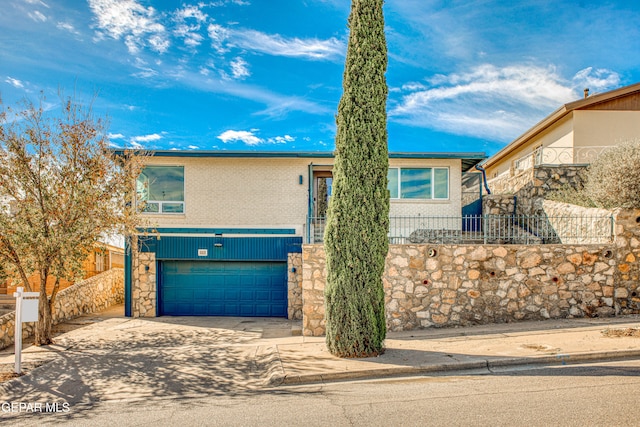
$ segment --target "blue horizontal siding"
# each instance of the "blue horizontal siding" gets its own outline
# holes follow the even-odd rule
[[[287,253],[301,253],[302,237],[244,237],[240,238],[210,237],[162,236],[160,238],[153,236],[140,237],[140,247],[142,252],[155,252],[157,260],[219,260],[230,261],[234,260],[243,261],[287,261]],[[198,256],[198,249],[207,249],[207,256]]]

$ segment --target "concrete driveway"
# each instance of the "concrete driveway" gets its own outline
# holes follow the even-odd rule
[[[123,317],[121,305],[102,313],[83,317],[57,327],[64,333],[56,338],[54,345],[40,348],[32,347],[26,349],[23,360],[43,365],[34,369],[26,376],[0,384],[0,394],[4,402],[66,402],[72,406],[83,403],[112,400],[132,400],[158,398],[192,397],[217,394],[224,395],[246,392],[266,385],[274,374],[282,375],[282,369],[277,352],[277,344],[291,340],[291,323],[285,319],[259,318],[182,317],[166,317],[151,319],[132,319]],[[13,363],[13,356],[5,354],[0,363]]]

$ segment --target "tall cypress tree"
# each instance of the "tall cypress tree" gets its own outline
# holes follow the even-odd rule
[[[350,31],[343,81],[343,93],[338,107],[335,164],[333,170],[333,191],[327,214],[327,225],[324,237],[328,275],[325,289],[326,319],[326,344],[331,353],[340,357],[365,357],[376,356],[384,351],[383,343],[386,333],[383,284],[382,277],[386,255],[388,251],[389,195],[387,188],[388,154],[386,120],[386,103],[388,91],[385,76],[387,64],[387,50],[384,32],[383,0],[353,0],[348,23]]]

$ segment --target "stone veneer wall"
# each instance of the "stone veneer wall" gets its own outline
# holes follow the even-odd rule
[[[53,325],[81,315],[99,311],[112,305],[119,304],[124,301],[124,269],[112,269],[71,286],[59,292],[53,307]],[[14,343],[15,319],[15,311],[0,317],[0,349],[7,347]],[[23,323],[23,337],[32,336],[35,330],[35,322]]]
[[[533,172],[534,168],[529,168],[517,173],[512,176],[509,174],[504,174],[495,178],[488,179],[487,184],[492,194],[514,194],[533,182],[534,178]],[[483,186],[483,193],[486,191]]]
[[[483,195],[482,201],[483,207],[483,215],[510,215],[515,213],[516,200],[512,194],[492,194],[490,195]]]
[[[584,173],[587,166],[583,165],[539,165],[521,172],[513,176],[495,178],[487,181],[493,195],[509,195],[517,197],[516,213],[526,215],[537,215],[542,213],[542,200],[547,193],[561,188],[566,185],[577,187],[582,186],[584,182]]]
[[[131,303],[131,315],[134,318],[147,317],[156,317],[157,313],[157,293],[156,270],[156,264],[155,253],[151,252],[137,252],[133,251],[132,258],[132,271],[131,290],[132,294]]]
[[[616,212],[616,242],[603,245],[391,245],[386,261],[384,278],[387,326],[392,332],[419,328],[508,322],[520,320],[572,317],[607,316],[640,311],[640,269],[638,262],[640,255],[640,210]],[[323,246],[317,245],[303,245],[303,335],[316,336],[324,334],[324,287],[326,272]]]
[[[288,270],[288,320],[302,320],[303,299],[302,298],[302,254],[298,253],[289,253],[287,266]]]

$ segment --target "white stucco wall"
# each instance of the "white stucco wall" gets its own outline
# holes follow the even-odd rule
[[[531,139],[523,146],[502,159],[497,163],[486,168],[488,178],[491,179],[502,176],[509,176],[511,168],[515,161],[534,152],[532,151],[541,145],[545,147],[572,147],[574,142],[574,131],[573,114],[571,113]]]
[[[630,139],[640,138],[640,111],[587,111],[575,111],[575,143],[577,147],[608,146],[617,144]]]
[[[152,226],[159,227],[254,228],[258,227],[295,228],[297,235],[303,235],[308,209],[309,164],[328,165],[333,163],[333,158],[242,158],[150,157],[147,163],[151,165],[167,165],[184,166],[185,192],[185,214],[144,214]],[[391,200],[391,216],[459,216],[461,212],[461,161],[456,159],[451,160],[433,159],[391,159],[389,167],[449,167],[449,200],[423,200],[417,201]],[[301,174],[304,181],[300,185]]]

